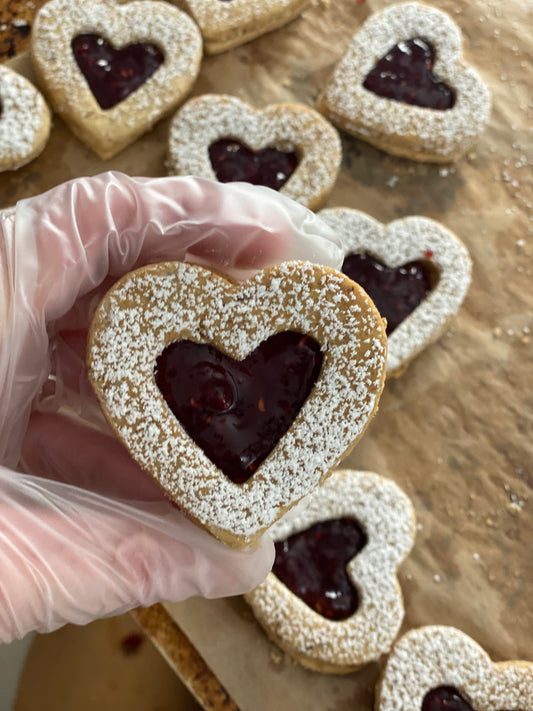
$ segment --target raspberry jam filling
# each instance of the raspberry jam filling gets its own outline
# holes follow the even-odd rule
[[[381,58],[365,79],[363,86],[370,91],[380,96],[402,102],[422,107],[443,110],[452,108],[455,103],[455,92],[446,84],[438,80],[432,72],[435,60],[435,51],[432,45],[422,38],[413,38],[399,43],[390,49],[386,55]]]
[[[267,339],[242,361],[233,360],[209,344],[199,344],[186,340],[175,342],[166,347],[157,360],[154,372],[156,383],[168,405],[187,433],[215,465],[219,468],[235,483],[243,483],[249,479],[287,431],[310,393],[320,373],[322,358],[319,344],[311,337],[286,330]]]
[[[460,694],[458,690],[453,687],[447,686],[440,686],[429,691],[425,696],[422,705],[422,711],[473,711],[472,707],[464,697]]]
[[[450,686],[440,686],[429,691],[424,698],[421,711],[474,711],[469,702],[462,696],[458,690]]]
[[[121,49],[116,49],[104,38],[95,34],[80,34],[72,40],[71,46],[76,61],[100,107],[105,110],[111,108],[125,99],[150,78],[164,61],[164,56],[162,52],[154,43],[137,43],[129,45]]]
[[[368,254],[353,254],[346,257],[342,266],[342,272],[362,287],[374,302],[381,315],[387,319],[387,335],[391,334],[394,330],[428,295],[436,285],[437,279],[436,269],[424,261],[414,261],[399,267],[388,267]]]
[[[349,518],[342,518],[318,523],[303,531],[275,544],[276,554],[272,572],[294,593],[316,612],[328,619],[337,621],[346,619],[356,612],[359,602],[357,591],[348,577],[346,566],[366,544],[367,538],[357,521]]]
[[[245,181],[253,184],[269,187],[275,190],[280,190],[290,177],[297,167],[299,160],[296,152],[286,152],[269,147],[255,153],[235,139],[225,138],[212,143],[209,148],[209,155],[211,164],[217,178],[221,182]]]

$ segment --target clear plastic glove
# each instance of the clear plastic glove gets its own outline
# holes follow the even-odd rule
[[[225,185],[189,178],[131,178],[115,172],[71,181],[0,214],[0,528],[0,641],[7,642],[32,630],[50,631],[68,622],[79,624],[161,600],[179,601],[196,594],[210,597],[238,594],[260,583],[271,567],[274,546],[266,538],[257,550],[232,551],[187,520],[163,497],[157,485],[140,469],[106,427],[90,387],[84,366],[86,333],[94,307],[115,278],[143,264],[168,260],[188,260],[213,266],[239,279],[269,264],[289,259],[304,259],[338,267],[342,256],[329,229],[308,210],[267,189],[237,183]]]

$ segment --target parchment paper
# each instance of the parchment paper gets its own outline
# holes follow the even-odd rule
[[[383,222],[411,214],[422,214],[440,221],[457,233],[469,247],[474,261],[473,284],[457,319],[439,343],[426,350],[399,380],[388,382],[378,413],[367,434],[343,466],[373,470],[398,482],[414,501],[419,523],[416,546],[399,573],[407,611],[403,630],[425,624],[453,624],[474,637],[496,659],[533,658],[532,448],[531,441],[533,399],[531,369],[533,316],[531,207],[533,202],[531,164],[531,49],[532,5],[530,0],[432,0],[430,4],[448,11],[464,29],[465,54],[491,86],[494,104],[490,125],[470,154],[454,166],[423,165],[389,156],[345,135],[343,168],[328,205],[360,208]],[[378,664],[342,678],[304,671],[267,641],[242,599],[217,601],[193,600],[167,608],[244,711],[370,709]],[[194,93],[223,92],[234,94],[257,106],[292,99],[311,105],[356,30],[370,13],[390,4],[381,0],[313,2],[299,19],[276,32],[218,56],[205,58]],[[162,175],[168,120],[112,161],[103,162],[82,146],[56,117],[52,137],[42,156],[22,170],[0,176],[0,202],[4,207],[72,177],[113,168],[133,174]]]

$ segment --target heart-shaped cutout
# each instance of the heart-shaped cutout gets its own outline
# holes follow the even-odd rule
[[[362,286],[374,302],[380,313],[387,321],[387,335],[389,336],[419,305],[431,292],[438,282],[438,276],[435,269],[431,269],[429,262],[419,260],[410,262],[397,267],[391,267],[376,259],[366,252],[348,254],[345,258],[341,270],[354,281]]]
[[[201,36],[194,22],[183,12],[168,3],[135,0],[124,5],[108,0],[51,0],[38,12],[32,32],[32,54],[37,75],[55,110],[68,124],[74,133],[102,158],[110,158],[132,142],[180,103],[192,87],[199,70],[202,51]],[[150,47],[152,73],[147,73],[146,60],[115,64],[116,56],[131,53],[131,47],[137,47],[133,53],[145,55],[140,46]],[[89,80],[83,73],[96,57],[96,67],[92,67]],[[97,101],[93,88],[103,101],[103,106]]]
[[[209,146],[209,158],[217,180],[222,183],[238,181],[244,181],[252,184],[265,186],[279,191],[290,177],[298,165],[298,155],[294,152],[282,151],[275,148],[267,148],[254,152],[234,139],[220,139]]]
[[[373,473],[344,470],[337,471],[293,513],[286,515],[269,530],[276,543],[276,560],[273,571],[261,585],[245,596],[259,622],[278,645],[303,665],[318,671],[346,673],[377,659],[389,650],[400,628],[404,614],[402,596],[397,579],[397,569],[413,546],[415,534],[414,510],[409,499],[396,484]],[[284,548],[294,546],[296,555],[288,557]],[[283,571],[279,578],[276,570]]]
[[[155,377],[157,385],[169,407],[191,438],[205,453],[233,482],[242,483],[250,478],[288,429],[310,393],[318,377],[322,363],[321,347],[308,336],[292,332],[281,332],[265,340],[249,355],[242,360],[234,360],[208,344],[197,344],[187,340],[171,343],[157,359]]]
[[[275,547],[276,553],[272,573],[288,588],[306,603],[312,609],[328,619],[341,620],[352,616],[359,606],[359,595],[347,572],[347,565],[356,556],[366,543],[366,536],[358,522],[351,517],[318,522],[306,530],[292,534],[289,538],[276,542]]]
[[[202,34],[206,53],[215,54],[244,43],[284,25],[296,18],[305,8],[309,4],[309,0],[265,0],[259,3],[252,3],[247,0],[185,0],[185,6],[198,25]]]
[[[471,280],[471,259],[465,246],[453,233],[437,222],[427,218],[416,216],[400,219],[384,225],[364,213],[348,208],[335,208],[320,211],[319,216],[329,224],[342,239],[345,256],[345,272],[365,288],[384,317],[389,316],[395,328],[389,331],[389,347],[387,367],[387,376],[396,376],[404,371],[409,362],[440,336],[464,300]],[[366,259],[350,259],[351,255],[370,256]],[[391,287],[390,280],[395,281],[398,276],[398,282]],[[356,269],[362,263],[364,268]]]
[[[333,188],[341,162],[341,145],[337,131],[314,110],[299,104],[274,104],[257,111],[235,97],[223,95],[203,95],[189,101],[178,111],[171,124],[169,138],[168,168],[170,173],[216,179],[218,171],[226,171],[236,179],[241,179],[279,189],[281,193],[314,210],[323,203]],[[261,171],[257,173],[256,159],[251,154],[261,155]],[[217,145],[215,160],[209,155]]]
[[[42,95],[27,79],[8,67],[0,66],[0,171],[17,169],[35,158],[44,148],[49,137],[51,116],[47,105]]]
[[[421,711],[475,711],[471,705],[458,690],[450,686],[439,686],[428,691],[424,698]]]
[[[73,39],[71,44],[73,53],[76,61],[99,105],[103,109],[109,109],[121,102],[148,80],[164,61],[164,55],[158,47],[151,43],[137,43],[128,45],[121,49],[114,48],[106,39],[95,34],[80,34]]]
[[[380,96],[413,105],[440,110],[446,110],[452,108],[455,102],[455,92],[445,83],[438,80],[433,73],[433,69],[435,61],[435,51],[432,45],[422,38],[414,38],[399,43],[393,46],[368,74],[363,84],[364,88]]]
[[[468,150],[484,128],[490,114],[490,92],[477,73],[462,61],[462,36],[459,28],[447,14],[434,8],[411,2],[389,7],[371,16],[356,34],[319,99],[317,107],[335,124],[350,133],[390,153],[420,161],[445,162],[456,160]],[[403,86],[405,65],[411,63],[415,52],[415,73],[419,74],[416,89],[409,83]],[[429,69],[438,79],[428,79],[427,54],[435,53],[434,65]]]
[[[342,274],[327,268],[305,263],[287,263],[268,269],[240,286],[198,266],[176,263],[147,266],[124,277],[106,294],[93,319],[88,344],[88,369],[90,378],[106,418],[139,464],[151,475],[187,515],[216,536],[236,548],[251,544],[286,511],[321,483],[362,434],[377,405],[384,378],[386,351],[385,327],[374,306],[363,290]],[[171,343],[187,340],[199,344],[209,344],[231,359],[242,361],[269,338],[287,330],[309,337],[319,344],[323,363],[311,392],[288,429],[248,481],[239,485],[230,480],[190,438],[159,390],[154,375],[157,359]]]
[[[441,711],[446,708],[452,711],[479,711],[483,709],[524,711],[533,708],[533,664],[523,661],[493,663],[486,652],[473,640],[457,628],[441,626],[428,626],[409,631],[396,643],[388,659],[377,688],[376,711],[392,711],[399,708],[408,708],[417,711]]]

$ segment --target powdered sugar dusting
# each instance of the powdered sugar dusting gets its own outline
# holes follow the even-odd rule
[[[1,105],[0,122],[0,170],[14,169],[20,167],[37,155],[44,147],[48,136],[50,124],[50,112],[40,92],[26,79],[14,71],[4,66],[0,66],[0,101]]]
[[[232,0],[226,3],[219,0],[185,0],[186,5],[199,26],[205,41],[206,51],[218,52],[281,26],[297,16],[308,3],[308,0]]]
[[[470,285],[472,264],[468,250],[453,233],[437,222],[425,217],[415,216],[400,219],[385,225],[362,212],[346,208],[335,208],[320,211],[319,216],[332,227],[342,240],[345,256],[356,253],[368,253],[391,267],[397,267],[414,260],[423,260],[432,264],[439,272],[438,284],[421,304],[388,337],[389,345],[387,367],[388,376],[402,370],[409,361],[440,336],[451,317],[456,313],[463,301]]]
[[[375,308],[362,292],[353,290],[352,283],[339,273],[307,263],[286,263],[265,271],[241,286],[232,285],[220,276],[189,264],[172,263],[143,268],[122,279],[106,296],[95,317],[88,348],[89,373],[107,417],[140,466],[155,476],[168,495],[189,515],[214,533],[227,532],[239,546],[252,541],[290,506],[314,489],[358,438],[376,408],[383,380],[386,351],[383,326]],[[183,339],[212,343],[233,358],[242,359],[271,335],[288,329],[310,335],[322,346],[323,366],[316,385],[290,428],[250,480],[239,486],[226,477],[188,437],[162,397],[154,378],[155,361],[168,343]]]
[[[481,711],[499,711],[503,709],[515,709],[525,711],[533,710],[533,665],[526,662],[505,662],[494,664],[484,650],[467,635],[455,628],[442,626],[428,626],[410,631],[396,644],[388,660],[381,682],[379,702],[376,707],[380,711],[402,711],[421,708],[424,697],[429,690],[441,686],[451,686],[467,697],[474,709]]]
[[[79,121],[101,120],[106,116],[108,132],[113,124],[124,129],[138,127],[140,113],[146,129],[165,112],[173,108],[190,88],[197,74],[201,57],[201,36],[194,22],[183,12],[166,2],[136,0],[120,6],[111,0],[50,0],[38,13],[32,33],[32,51],[37,70],[45,82],[56,110],[61,114],[76,113]],[[71,47],[72,39],[82,33],[94,33],[104,37],[117,49],[138,42],[151,42],[157,44],[164,54],[164,62],[144,84],[113,108],[104,111],[100,108],[75,60]]]
[[[341,161],[341,145],[337,131],[317,112],[305,106],[296,104],[283,104],[271,105],[261,110],[256,110],[235,97],[224,95],[204,95],[190,101],[180,109],[172,123],[169,136],[169,171],[174,173],[216,179],[209,157],[209,145],[223,138],[231,138],[241,141],[254,152],[270,146],[286,151],[294,151],[301,157],[298,166],[280,192],[312,209],[326,199],[334,185]]]
[[[377,143],[395,138],[408,138],[407,151],[425,153],[452,159],[465,151],[482,131],[490,115],[490,94],[487,87],[472,68],[465,66],[461,59],[462,41],[460,30],[450,17],[440,10],[415,3],[407,3],[392,6],[370,17],[354,37],[346,53],[338,65],[319,102],[320,109],[335,123],[358,136]],[[398,42],[420,36],[432,44],[436,51],[434,74],[456,90],[456,103],[451,109],[440,111],[411,105],[381,97],[363,87],[363,82],[376,63]]]
[[[296,653],[302,662],[310,665],[323,664],[338,667],[337,671],[345,671],[377,659],[389,650],[400,628],[404,613],[401,592],[396,577],[397,568],[412,548],[415,535],[414,511],[410,500],[396,484],[373,473],[346,470],[334,472],[324,485],[301,503],[307,506],[295,516],[287,515],[273,526],[270,532],[275,540],[283,540],[320,522],[345,517],[355,518],[367,534],[367,544],[347,566],[348,575],[356,586],[360,597],[359,607],[353,615],[342,622],[328,620],[313,610],[287,588],[273,573],[257,588],[246,596],[258,620],[289,653]]]

